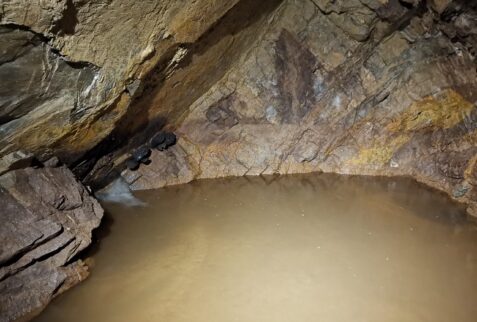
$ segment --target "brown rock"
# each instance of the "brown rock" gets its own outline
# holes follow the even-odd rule
[[[156,188],[169,184],[182,183],[197,178],[319,171],[353,174],[410,176],[444,191],[464,203],[475,204],[477,200],[467,182],[473,182],[469,162],[477,157],[476,117],[477,79],[474,57],[463,48],[457,46],[446,36],[432,31],[438,28],[427,15],[406,16],[402,22],[406,28],[395,29],[391,24],[382,38],[361,47],[352,34],[328,15],[332,10],[346,15],[348,2],[315,1],[302,4],[287,2],[273,15],[274,19],[267,32],[258,38],[252,49],[194,104],[178,129],[180,139],[173,157],[153,156],[151,165],[133,174],[126,170],[123,174],[134,190]],[[307,17],[307,24],[299,24],[293,17]]]
[[[77,254],[91,243],[91,231],[99,225],[103,212],[101,207],[75,179],[69,170],[64,167],[36,169],[30,168],[8,172],[0,177],[0,249],[0,321],[14,321],[39,311],[51,301],[53,297],[87,277],[87,268],[79,262],[72,262]]]
[[[190,6],[174,0],[141,2],[126,0],[99,2],[93,0],[81,1],[53,0],[41,1],[19,0],[2,0],[2,11],[0,15],[0,34],[2,38],[2,49],[0,53],[0,78],[10,80],[0,85],[0,156],[22,148],[39,155],[48,150],[68,163],[72,163],[107,136],[125,115],[138,86],[157,65],[165,64],[169,70],[153,71],[165,76],[171,76],[184,58],[188,45],[195,42],[236,4],[239,0],[195,1]],[[155,113],[149,120],[157,118]]]
[[[452,2],[454,0],[430,0],[431,7],[435,10],[440,14],[442,14]]]
[[[199,178],[319,171],[374,175],[406,175],[446,192],[455,199],[469,205],[469,213],[474,213],[477,206],[476,172],[477,148],[477,68],[477,15],[475,3],[465,1],[331,0],[294,1],[290,0],[198,0],[185,7],[181,1],[81,1],[51,0],[43,1],[7,0],[2,3],[0,30],[3,42],[0,54],[0,78],[11,80],[0,85],[0,156],[20,150],[32,151],[42,161],[55,154],[67,164],[74,164],[88,183],[104,183],[120,172],[132,189],[148,189],[186,182]],[[0,258],[0,285],[10,296],[2,311],[19,316],[44,305],[59,291],[76,281],[69,273],[84,270],[82,265],[64,267],[73,254],[88,244],[90,231],[99,221],[97,206],[64,168],[11,171],[1,177],[4,225],[0,230],[5,237]],[[146,144],[159,130],[178,133],[178,144],[165,151],[153,151],[150,164],[135,172],[123,169],[131,151]],[[21,288],[13,288],[22,281],[37,290],[32,298]],[[12,213],[26,213],[24,217],[14,217]],[[37,257],[49,259],[37,263]],[[13,303],[26,303],[23,308]]]
[[[28,167],[30,166],[34,157],[31,153],[26,152],[22,151],[17,151],[4,156],[0,160],[0,176],[9,171]]]

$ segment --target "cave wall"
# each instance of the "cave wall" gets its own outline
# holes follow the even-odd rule
[[[449,2],[409,3],[405,5],[397,1],[388,1],[385,5],[375,1],[284,1],[273,13],[262,35],[222,78],[193,103],[177,131],[179,144],[166,153],[153,152],[152,165],[141,167],[138,172],[124,171],[123,176],[134,189],[147,189],[191,181],[198,178],[320,171],[353,174],[411,176],[434,187],[445,191],[454,198],[470,205],[469,212],[476,214],[477,111],[476,107],[477,83],[473,43],[476,19],[474,11]]]
[[[477,67],[475,59],[477,44],[477,1],[452,0],[195,0],[144,0],[0,0],[0,221],[0,283],[0,320],[11,321],[38,311],[55,296],[85,277],[87,269],[75,256],[91,242],[91,232],[99,223],[103,212],[82,183],[99,189],[120,175],[133,189],[151,189],[198,179],[231,176],[298,173],[317,171],[388,176],[407,175],[438,189],[469,206],[469,213],[477,216]],[[179,143],[165,151],[153,151],[150,165],[142,165],[137,171],[123,170],[133,148],[146,144],[152,135],[162,129],[175,131]],[[59,166],[62,162],[74,170],[76,177],[65,167]]]
[[[130,110],[133,99],[148,84],[142,84],[157,67],[160,78],[173,74],[175,68],[183,58],[188,46],[194,43],[226,13],[235,5],[238,0],[160,1],[107,0],[103,1],[73,0],[2,0],[0,7],[0,24],[1,42],[0,75],[2,82],[0,93],[0,156],[19,149],[27,150],[45,159],[55,154],[71,165],[111,133]],[[144,112],[148,121],[158,117]]]
[[[354,174],[389,175],[410,175],[465,201],[474,199],[476,65],[474,56],[477,36],[475,1],[362,0],[340,1],[316,0],[270,0],[258,2],[252,0],[146,1],[139,3],[129,0],[89,1],[84,0],[38,1],[3,0],[0,13],[0,31],[2,38],[0,75],[3,81],[0,92],[0,156],[19,150],[31,151],[42,161],[55,155],[72,167],[85,183],[97,187],[103,177],[117,177],[132,149],[142,144],[159,129],[175,130],[180,137],[179,145],[165,153],[153,153],[153,164],[136,172],[126,171],[122,175],[136,189],[149,189],[196,179],[235,175],[250,175],[320,171]]]

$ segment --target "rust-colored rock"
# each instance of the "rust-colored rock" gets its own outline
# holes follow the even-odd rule
[[[5,0],[1,2],[0,19],[0,33],[1,37],[0,70],[0,156],[20,149],[24,149],[47,158],[55,154],[68,163],[72,163],[97,144],[115,129],[121,119],[127,115],[131,101],[147,84],[151,74],[160,79],[172,76],[189,52],[189,47],[201,37],[235,5],[238,0],[199,0],[188,6],[180,1],[146,1],[122,0],[101,2],[89,0],[85,1],[67,0]],[[144,123],[159,116],[144,114]],[[216,57],[220,55],[218,47]]]
[[[21,290],[11,299],[26,304],[16,308],[6,300],[3,311],[16,317],[43,306],[59,291],[76,282],[70,272],[84,272],[81,265],[69,266],[70,257],[88,244],[90,231],[100,222],[98,206],[65,168],[55,166],[63,163],[71,166],[84,182],[99,187],[122,175],[133,189],[151,189],[201,178],[319,171],[366,175],[409,176],[448,193],[452,198],[469,205],[469,213],[477,216],[477,64],[477,7],[473,2],[458,0],[263,0],[136,1],[132,0],[99,1],[85,0],[3,0],[0,11],[0,157],[10,157],[20,149],[53,168],[19,170],[29,158],[13,157],[1,167],[1,177],[4,226],[0,229],[10,244],[0,255],[0,287],[10,291],[18,278],[38,290],[33,300]],[[178,143],[165,151],[153,151],[150,165],[141,164],[137,171],[123,170],[133,151],[147,143],[159,131],[172,131],[178,136]],[[25,213],[26,223],[13,216],[14,211]],[[82,204],[73,196],[83,195]],[[38,256],[49,260],[31,261]]]
[[[410,176],[448,193],[451,197],[470,205],[469,212],[475,207],[477,191],[471,178],[477,155],[477,107],[477,76],[474,57],[468,50],[469,43],[454,42],[439,30],[450,26],[440,24],[433,10],[422,11],[419,6],[397,7],[390,2],[384,7],[374,4],[376,15],[388,18],[365,20],[354,20],[349,17],[362,13],[348,9],[352,2],[311,1],[300,3],[286,1],[272,14],[273,18],[266,31],[246,54],[209,90],[194,102],[177,131],[180,141],[167,156],[157,151],[152,155],[152,165],[140,168],[136,173],[126,171],[122,174],[131,184],[133,189],[150,189],[173,183],[182,183],[197,178],[319,171],[353,174]],[[351,24],[341,25],[348,19],[364,22],[356,32],[350,32]],[[338,13],[344,16],[338,20],[329,12]],[[368,12],[371,5],[361,9]],[[364,6],[355,1],[353,6]]]

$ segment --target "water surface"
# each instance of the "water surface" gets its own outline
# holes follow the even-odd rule
[[[136,208],[106,203],[108,215],[99,245],[92,253],[95,264],[90,278],[54,301],[36,322],[147,322],[223,322],[236,321],[259,322],[304,321],[349,322],[477,322],[477,232],[474,225],[466,221],[463,211],[451,203],[443,196],[405,179],[381,179],[312,174],[307,175],[259,178],[243,178],[206,181],[136,194],[149,206]]]

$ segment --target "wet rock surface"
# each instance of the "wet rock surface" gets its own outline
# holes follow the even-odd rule
[[[198,178],[320,171],[353,174],[410,176],[446,192],[455,199],[470,204],[470,213],[477,200],[477,190],[472,182],[477,154],[476,120],[477,78],[473,40],[476,15],[473,7],[462,2],[409,2],[387,1],[385,5],[378,1],[285,1],[270,16],[267,30],[226,74],[193,104],[176,131],[180,139],[166,156],[153,152],[151,165],[133,173],[127,171],[122,174],[134,189],[150,189],[173,183],[182,183]]]
[[[56,155],[89,183],[120,170],[130,152],[146,143],[161,129],[178,131],[181,147],[168,155],[185,154],[187,170],[161,164],[160,174],[167,168],[174,179],[163,178],[157,182],[183,182],[195,177],[312,171],[330,171],[347,173],[409,175],[451,191],[464,180],[462,173],[473,173],[470,161],[474,155],[475,52],[477,29],[476,6],[473,1],[398,1],[358,0],[346,1],[308,0],[298,3],[285,0],[196,1],[189,7],[177,1],[148,1],[138,5],[130,0],[103,2],[67,0],[39,2],[9,0],[3,2],[0,17],[3,50],[0,56],[0,76],[10,80],[1,87],[0,136],[0,156],[24,148],[44,160]],[[153,188],[148,184],[135,180],[135,188]],[[189,173],[182,179],[177,173],[181,171]],[[474,194],[471,188],[461,199]]]
[[[475,1],[449,0],[357,0],[341,1],[319,0],[253,0],[147,1],[5,0],[0,7],[0,155],[6,161],[0,164],[2,234],[5,238],[0,256],[0,294],[11,294],[0,311],[13,318],[45,305],[54,295],[83,277],[84,267],[70,260],[89,243],[91,230],[99,224],[100,208],[61,163],[71,167],[87,186],[104,187],[120,176],[133,190],[148,189],[188,182],[199,178],[321,171],[351,174],[409,176],[448,193],[452,198],[469,205],[468,212],[477,216],[477,61],[477,14]],[[46,168],[24,169],[34,157],[44,162]],[[17,285],[30,286],[39,291],[32,297]]]
[[[202,36],[236,4],[239,0],[195,1],[188,5],[176,0],[138,2],[134,0],[96,1],[58,0],[37,1],[23,0],[5,0],[1,2],[0,17],[0,77],[4,80],[0,89],[0,156],[22,148],[37,154],[56,155],[69,164],[74,163],[123,123],[120,132],[128,132],[130,114],[136,113],[130,106],[131,102],[154,82],[171,76],[182,62],[190,46]],[[158,114],[140,113],[144,119],[137,127],[142,128],[148,121],[156,119]]]
[[[75,260],[75,256],[91,243],[91,233],[94,228],[98,227],[103,214],[101,206],[91,197],[86,189],[75,179],[70,170],[64,167],[35,169],[29,168],[14,170],[0,176],[0,258],[0,321],[14,321],[26,318],[38,312],[50,302],[52,298],[84,279],[88,274],[88,268],[80,261]]]

